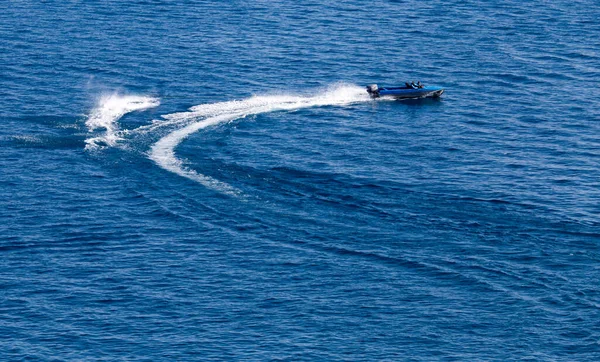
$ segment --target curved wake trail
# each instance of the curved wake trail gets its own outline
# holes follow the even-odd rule
[[[97,148],[102,145],[115,146],[117,142],[122,139],[118,133],[119,130],[117,122],[121,118],[126,114],[134,111],[138,111],[156,107],[160,105],[160,99],[146,96],[124,95],[114,94],[101,97],[97,105],[91,112],[86,121],[86,125],[90,133],[98,129],[105,129],[104,135],[92,137],[85,140],[87,150]]]
[[[190,135],[202,129],[219,124],[248,116],[278,111],[291,111],[304,108],[324,106],[342,106],[371,100],[363,88],[355,85],[339,85],[325,92],[310,97],[281,95],[271,96],[256,96],[240,101],[234,101],[200,105],[193,107],[187,112],[182,112],[170,114],[163,117],[166,121],[154,123],[136,130],[146,132],[162,126],[183,124],[184,126],[166,135],[152,146],[149,157],[161,167],[166,170],[195,181],[207,187],[226,194],[235,196],[242,194],[239,190],[225,183],[185,167],[182,160],[178,159],[175,154],[175,148]]]
[[[233,120],[242,117],[244,114],[224,114],[226,115],[217,116],[193,123],[169,134],[161,139],[152,146],[150,157],[155,162],[164,169],[197,182],[208,188],[213,189],[232,196],[237,196],[241,194],[240,191],[229,185],[213,178],[199,173],[184,166],[182,161],[177,158],[174,151],[175,147],[191,134],[196,132],[201,129],[224,122]]]

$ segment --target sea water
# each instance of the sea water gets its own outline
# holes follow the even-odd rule
[[[0,360],[357,360],[600,360],[600,53],[600,6],[594,1],[471,2],[449,1],[211,1],[117,2],[6,0],[0,4]],[[396,101],[369,99],[364,85],[394,86],[413,80],[447,89],[441,99]]]

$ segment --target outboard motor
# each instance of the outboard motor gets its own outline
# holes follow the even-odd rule
[[[372,84],[367,86],[367,91],[372,98],[376,98],[379,97],[379,90],[377,84]]]

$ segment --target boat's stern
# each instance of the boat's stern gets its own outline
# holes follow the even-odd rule
[[[380,96],[379,91],[377,84],[371,84],[366,87],[366,89],[371,98],[377,98]]]

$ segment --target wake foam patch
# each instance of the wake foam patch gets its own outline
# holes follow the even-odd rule
[[[91,136],[85,140],[86,144],[86,149],[93,149],[102,146],[115,146],[118,141],[122,139],[119,134],[118,120],[122,118],[125,114],[135,111],[139,111],[160,106],[160,99],[152,97],[133,95],[120,95],[116,93],[109,95],[105,95],[100,98],[96,106],[90,113],[85,123]],[[105,131],[99,135],[94,133],[98,130]]]

